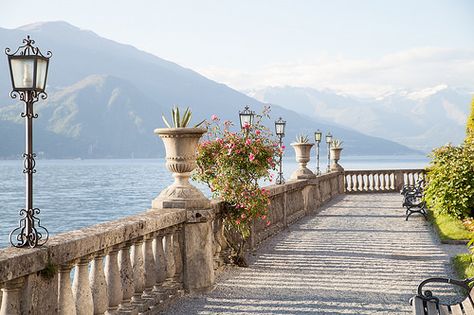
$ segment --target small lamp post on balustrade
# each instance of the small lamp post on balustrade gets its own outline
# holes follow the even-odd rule
[[[250,106],[245,106],[244,110],[243,111],[239,111],[240,125],[242,130],[246,130],[247,133],[248,131],[248,127],[252,125],[254,120],[255,112],[250,110],[249,107]]]
[[[8,58],[9,66],[13,89],[10,93],[11,98],[18,98],[25,103],[25,111],[20,116],[25,118],[26,126],[26,151],[23,155],[24,161],[24,169],[23,171],[26,175],[26,204],[24,209],[21,209],[19,213],[22,217],[19,222],[19,227],[15,228],[9,235],[10,243],[15,247],[24,247],[28,246],[32,248],[45,244],[49,236],[47,229],[43,227],[37,216],[41,211],[33,206],[33,174],[36,172],[35,167],[36,164],[35,159],[36,155],[33,151],[33,119],[39,117],[34,112],[33,107],[34,103],[41,99],[43,100],[47,98],[45,91],[49,60],[52,54],[49,50],[45,56],[40,52],[39,48],[33,46],[35,42],[29,35],[23,41],[24,45],[19,47],[15,52],[11,53],[9,48],[4,49]]]
[[[330,132],[328,132],[328,134],[326,136],[326,142],[328,147],[327,166],[327,171],[329,174],[330,170],[330,149],[332,141],[332,136]]]
[[[317,164],[316,175],[320,175],[321,174],[320,167],[320,144],[322,137],[322,132],[318,129],[314,134],[315,141],[317,146],[316,149],[316,156]]]
[[[285,181],[283,176],[282,167],[283,144],[282,140],[285,134],[285,130],[286,122],[281,117],[276,121],[275,122],[275,130],[276,134],[279,138],[279,145],[280,149],[279,158],[279,170],[278,175],[276,180],[276,184],[279,185],[284,184]]]

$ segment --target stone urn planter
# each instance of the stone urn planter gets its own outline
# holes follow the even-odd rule
[[[152,201],[152,208],[157,209],[174,208],[197,209],[205,209],[210,208],[210,202],[201,191],[189,183],[189,178],[192,171],[196,168],[197,148],[199,140],[207,130],[204,128],[159,128],[154,130],[154,133],[158,135],[162,140],[164,144],[166,153],[166,167],[173,175],[174,179],[174,183],[162,191],[157,198]]]
[[[295,151],[296,156],[296,160],[299,164],[299,168],[291,175],[291,179],[305,179],[317,177],[314,173],[306,167],[307,163],[310,161],[310,157],[311,149],[314,145],[313,143],[291,143]]]
[[[333,171],[341,171],[345,170],[343,168],[338,162],[340,160],[341,152],[343,148],[341,147],[337,148],[330,148],[330,155],[331,163],[330,170]]]

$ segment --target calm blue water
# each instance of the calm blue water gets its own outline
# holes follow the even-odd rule
[[[34,176],[34,206],[41,209],[40,220],[52,235],[115,219],[145,211],[159,192],[173,181],[171,174],[166,170],[164,159],[146,160],[133,159],[135,160],[37,160],[37,172]],[[17,226],[19,217],[18,212],[24,206],[25,192],[22,160],[0,160],[0,248],[8,246],[8,233]],[[423,168],[429,160],[423,156],[360,156],[358,157],[343,157],[340,163],[347,169]],[[294,157],[284,158],[284,175],[287,179],[297,167]],[[314,171],[317,165],[312,161],[308,167]],[[321,169],[326,169],[326,160],[322,159]],[[203,184],[197,186],[209,193]]]

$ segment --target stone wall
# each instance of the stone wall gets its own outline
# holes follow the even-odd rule
[[[172,298],[180,295],[185,291],[196,291],[209,288],[209,283],[214,281],[212,272],[204,279],[198,269],[201,264],[211,264],[216,270],[222,265],[221,252],[225,244],[222,232],[222,221],[218,218],[223,204],[213,200],[211,209],[188,211],[184,209],[162,210],[153,210],[118,220],[56,235],[50,239],[46,245],[33,249],[25,248],[21,249],[11,248],[0,250],[0,285],[2,289],[0,314],[102,314],[107,311],[148,314],[155,313],[158,308]],[[255,220],[249,245],[253,248],[267,237],[278,232],[305,215],[317,212],[319,207],[336,195],[343,193],[344,177],[342,172],[334,172],[310,179],[289,181],[283,185],[267,187],[272,195],[268,218],[272,224],[268,226],[260,220]],[[210,247],[211,258],[195,254],[199,250]]]

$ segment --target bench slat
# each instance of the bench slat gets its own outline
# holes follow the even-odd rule
[[[451,310],[453,315],[463,315],[463,312],[461,306],[458,304],[454,304],[456,305],[451,305]]]
[[[423,304],[423,300],[420,298],[416,296],[413,299],[413,314],[416,315],[425,315],[424,307]]]
[[[436,304],[435,302],[429,302],[431,301],[427,302],[427,314],[430,315],[438,315],[438,313],[437,309]]]
[[[462,303],[464,310],[466,314],[474,314],[474,307],[470,298],[468,296]],[[472,290],[471,291],[472,293]]]
[[[440,314],[441,315],[450,315],[450,312],[447,306],[445,305],[440,304],[439,306]]]

